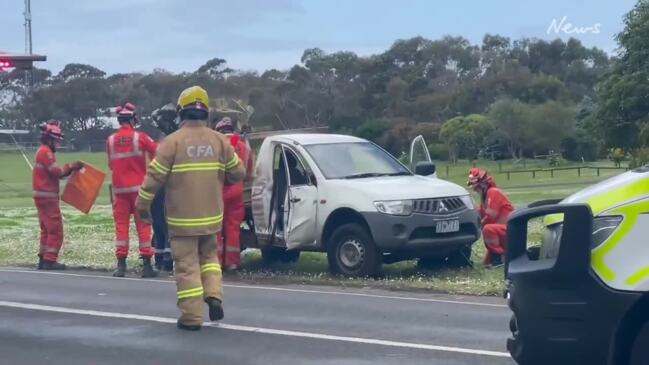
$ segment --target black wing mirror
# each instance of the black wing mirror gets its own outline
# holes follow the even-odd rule
[[[436,171],[436,166],[434,163],[430,162],[418,162],[415,166],[415,174],[417,175],[426,176],[433,175]]]

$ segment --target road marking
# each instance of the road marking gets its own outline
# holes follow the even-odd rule
[[[434,351],[458,353],[496,357],[510,357],[509,353],[503,352],[444,346],[366,338],[353,337],[329,335],[317,333],[285,330],[273,329],[247,326],[204,322],[204,326],[242,332],[275,335],[333,341],[364,344],[392,347],[415,349]],[[73,314],[116,319],[128,319],[161,323],[170,324],[176,324],[176,319],[172,318],[133,314],[79,309],[63,307],[6,301],[0,301],[0,306],[12,308],[69,314]]]
[[[508,308],[503,304],[498,304],[467,301],[412,297],[383,295],[362,293],[335,291],[331,291],[273,287],[246,285],[224,284],[223,286],[227,288],[248,289],[287,292],[303,293],[308,294],[334,295],[345,296],[407,301],[435,303],[465,305],[498,308]],[[130,278],[115,278],[111,276],[96,275],[53,272],[25,270],[0,269],[0,272],[8,272],[34,274],[67,276],[116,280],[122,280],[142,281],[162,283],[175,284],[175,281],[156,279]]]

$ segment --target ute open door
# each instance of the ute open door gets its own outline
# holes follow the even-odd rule
[[[306,164],[298,152],[288,147],[284,146],[284,160],[288,175],[288,187],[287,206],[285,220],[285,240],[287,249],[293,249],[298,248],[303,245],[312,245],[316,240],[316,219],[318,192],[310,169],[306,168]]]
[[[276,155],[278,146],[267,140],[262,143],[258,156],[267,158],[258,158],[255,171],[255,176],[252,183],[251,192],[251,203],[255,232],[258,242],[262,247],[273,243],[274,239],[271,237],[277,229],[276,225],[277,219],[277,210],[273,208],[277,206],[275,181],[279,164],[276,156],[281,156],[281,148],[279,149],[280,153]]]
[[[429,152],[428,147],[422,135],[416,136],[411,143],[410,149],[409,160],[409,164],[408,166],[411,171],[414,172],[418,163],[424,162],[425,163],[433,163]],[[433,177],[437,177],[436,170],[434,173],[426,176]]]
[[[253,183],[251,193],[253,219],[255,223],[255,233],[261,246],[269,245],[294,249],[304,244],[308,245],[316,240],[315,218],[317,206],[317,189],[310,175],[298,153],[282,144],[265,141],[261,147],[259,157],[272,156],[272,158],[258,159],[256,173]]]

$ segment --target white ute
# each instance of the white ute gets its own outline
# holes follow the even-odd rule
[[[246,219],[242,224],[242,248],[261,248],[264,260],[290,262],[298,259],[300,251],[326,252],[331,272],[348,276],[373,276],[380,273],[381,264],[416,258],[423,267],[445,263],[457,266],[470,265],[471,246],[480,236],[479,220],[468,191],[459,185],[438,179],[423,138],[418,136],[411,145],[409,168],[380,147],[366,140],[351,136],[327,134],[284,134],[268,137],[264,140],[257,156],[256,175],[251,188],[251,198],[246,207]]]

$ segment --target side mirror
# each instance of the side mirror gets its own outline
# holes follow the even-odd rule
[[[527,208],[534,208],[544,206],[557,204],[561,202],[563,200],[561,199],[548,199],[550,200],[546,200],[536,201],[528,205]]]
[[[418,162],[415,166],[415,173],[416,175],[427,176],[433,175],[436,171],[436,166],[434,163],[430,162]]]

